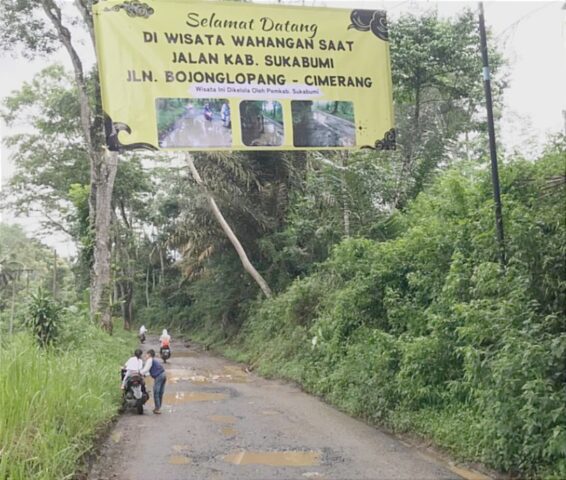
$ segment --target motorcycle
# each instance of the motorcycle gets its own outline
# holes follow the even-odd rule
[[[162,347],[160,353],[162,359],[165,364],[167,361],[171,356],[171,351],[170,347]]]
[[[149,400],[149,396],[145,389],[144,381],[142,376],[138,374],[134,374],[129,377],[126,384],[123,395],[123,409],[125,410],[129,408],[135,408],[138,414],[144,414],[144,404]],[[124,377],[125,371],[123,368],[122,373],[122,380]]]
[[[141,333],[138,335],[140,343],[143,344],[145,342],[146,338],[145,333]]]

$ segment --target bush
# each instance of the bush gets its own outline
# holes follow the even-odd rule
[[[28,308],[28,314],[25,320],[27,326],[31,331],[40,345],[44,347],[52,343],[56,339],[58,328],[60,308],[52,298],[44,291],[40,288],[36,293],[31,295],[31,301]]]
[[[503,169],[502,186],[509,264],[504,271],[497,261],[490,182],[482,170],[461,168],[447,173],[413,203],[396,223],[404,226],[397,238],[384,242],[362,239],[346,239],[332,249],[331,256],[305,278],[295,280],[281,295],[250,305],[248,316],[228,352],[258,365],[261,372],[300,382],[306,390],[322,396],[349,413],[386,424],[395,429],[423,434],[461,457],[521,475],[563,478],[566,474],[566,263],[565,188],[551,187],[547,179],[563,175],[564,155],[551,152],[537,163],[515,162]]]

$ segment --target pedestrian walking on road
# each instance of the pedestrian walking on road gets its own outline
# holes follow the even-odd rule
[[[144,375],[150,375],[154,380],[153,394],[155,407],[153,411],[154,414],[160,414],[167,379],[165,369],[159,360],[155,358],[155,351],[151,349],[146,352],[146,362],[141,373]]]

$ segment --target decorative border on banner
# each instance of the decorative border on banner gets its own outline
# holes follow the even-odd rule
[[[351,23],[347,29],[355,29],[364,32],[371,31],[375,36],[384,41],[389,41],[388,34],[388,30],[386,16],[386,12],[382,10],[372,10],[356,9],[351,12],[350,17]]]
[[[396,150],[396,131],[394,127],[384,134],[384,138],[375,142],[374,146],[367,145],[361,146],[362,149],[381,150]]]
[[[122,3],[114,5],[115,6],[105,8],[104,11],[113,11],[118,12],[123,9],[129,17],[149,18],[155,11],[152,7],[145,3],[142,3],[138,0],[127,0]]]
[[[157,151],[159,149],[152,144],[142,142],[124,145],[120,141],[118,137],[118,133],[124,131],[131,135],[131,128],[126,124],[122,122],[113,122],[110,116],[105,113],[104,116],[104,126],[107,146],[110,151],[123,151],[139,149],[144,149],[153,151]]]

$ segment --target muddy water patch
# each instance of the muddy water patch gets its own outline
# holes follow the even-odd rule
[[[186,465],[191,463],[191,458],[183,455],[170,455],[168,459],[168,463],[172,465]]]
[[[237,418],[233,416],[221,415],[214,415],[207,417],[211,420],[216,423],[225,424],[235,424],[238,420]]]
[[[227,426],[221,429],[222,434],[227,437],[232,437],[236,436],[238,432],[235,428]]]
[[[281,412],[274,410],[263,410],[265,411],[261,411],[261,414],[265,416],[269,416],[280,415],[281,413]]]
[[[185,453],[189,451],[190,447],[187,445],[181,445],[177,444],[172,446],[172,450],[176,453]]]
[[[238,383],[247,383],[250,379],[248,374],[239,366],[225,366],[223,370],[224,370],[224,374],[219,374],[219,381]]]
[[[240,451],[222,457],[224,461],[235,465],[261,465],[281,467],[299,467],[319,465],[321,461],[321,456],[320,452],[314,451]]]
[[[194,357],[196,356],[196,352],[184,350],[180,351],[172,351],[171,358],[170,356],[171,359],[178,358],[185,358]]]
[[[169,393],[165,393],[163,400],[165,404],[172,405],[178,405],[193,402],[218,401],[227,399],[228,395],[224,393],[214,392],[173,392]]]

